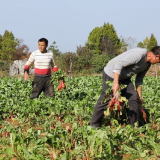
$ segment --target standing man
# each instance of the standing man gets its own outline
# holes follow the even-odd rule
[[[38,42],[38,48],[40,49],[33,52],[32,52],[24,68],[24,80],[27,81],[28,81],[29,77],[28,74],[30,65],[34,62],[35,67],[34,71],[35,77],[32,86],[33,86],[32,93],[30,99],[38,98],[41,92],[44,91],[45,96],[50,97],[54,97],[54,87],[52,83],[50,82],[51,80],[51,67],[53,67],[55,63],[54,64],[53,54],[51,51],[47,51],[48,44],[48,40],[44,38],[40,38]]]
[[[138,111],[139,103],[141,106],[143,102],[142,97],[142,87],[143,79],[146,73],[152,64],[159,63],[160,61],[160,46],[156,46],[150,51],[145,50],[147,49],[138,48],[129,50],[121,54],[109,61],[105,68],[104,67],[103,76],[103,83],[102,92],[100,97],[94,109],[94,112],[90,122],[91,126],[95,128],[100,127],[100,124],[102,120],[104,113],[104,109],[108,104],[110,100],[110,96],[115,96],[116,92],[120,89],[120,84],[124,84],[128,86],[122,91],[122,96],[126,97],[128,99],[129,105],[128,116],[129,124],[133,125],[134,127],[134,123],[138,121],[139,119],[139,109]],[[108,95],[107,96],[108,101],[107,102],[103,104],[101,103],[106,94],[105,92],[109,87],[106,83],[107,80],[114,81],[112,89],[113,92]],[[134,86],[131,80],[131,77],[136,74],[136,79],[135,81],[136,89],[135,91]]]

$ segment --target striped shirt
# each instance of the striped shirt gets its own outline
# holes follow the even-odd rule
[[[25,65],[24,71],[27,71],[28,73],[30,65],[34,62],[35,69],[34,70],[34,74],[37,76],[41,76],[43,77],[51,75],[51,67],[53,67],[55,65],[53,57],[53,53],[50,51],[45,52],[47,53],[42,53],[38,50],[37,50],[33,52],[32,52],[28,60]]]

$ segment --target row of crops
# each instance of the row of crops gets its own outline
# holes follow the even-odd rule
[[[55,98],[46,98],[42,93],[38,99],[30,100],[30,96],[32,88],[32,78],[27,83],[21,78],[1,78],[0,81],[0,159],[41,160],[54,160],[58,159],[62,160],[77,159],[89,160],[93,159],[97,160],[102,159],[110,160],[117,159],[156,159],[160,158],[160,86],[159,84],[160,78],[156,79],[153,77],[145,77],[143,88],[143,96],[145,109],[148,113],[148,123],[139,128],[128,125],[120,125],[117,120],[113,119],[111,121],[111,125],[102,125],[102,128],[98,129],[94,129],[88,124],[92,115],[94,107],[102,89],[102,76],[93,76],[91,77],[74,77],[70,82],[68,78],[65,79],[66,89],[59,92],[58,89],[58,81],[54,79],[55,91],[56,95]]]

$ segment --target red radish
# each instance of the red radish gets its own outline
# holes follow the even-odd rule
[[[62,83],[60,83],[58,89],[59,90],[61,90],[62,86]]]
[[[124,110],[124,101],[122,101],[121,103],[120,101],[120,107],[121,105]]]
[[[153,123],[153,127],[156,127],[156,125],[157,124]]]
[[[11,119],[13,119],[13,115],[11,115]]]
[[[115,100],[116,99],[112,98],[108,105],[110,106],[108,107],[110,107],[115,104]]]
[[[120,106],[120,102],[118,100],[117,102],[118,108]]]
[[[52,129],[55,129],[55,126],[53,124]]]
[[[142,108],[141,110],[142,114],[144,111]]]
[[[56,66],[54,66],[53,71],[54,72],[58,71],[58,67]]]
[[[120,113],[120,112],[123,108],[124,110],[125,105],[125,101],[127,101],[126,98],[121,96],[120,93],[118,93],[113,97],[112,97],[108,104],[107,108],[109,108],[105,111],[104,112],[105,117],[111,115],[107,112],[109,111],[110,113],[114,111],[116,116],[117,113],[119,117]],[[116,106],[116,111],[115,109]]]
[[[62,84],[62,88],[65,89],[66,87],[64,82],[60,83]]]
[[[111,108],[110,106],[110,112],[112,112],[115,107],[114,104]]]
[[[83,120],[81,120],[81,122],[80,126],[83,126]]]
[[[141,109],[142,115],[143,113],[143,118],[147,124],[146,118],[147,120],[147,115],[143,109]]]

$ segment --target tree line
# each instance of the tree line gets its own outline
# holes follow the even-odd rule
[[[108,62],[112,58],[126,50],[127,50],[127,46],[123,38],[119,39],[117,34],[115,30],[113,25],[108,23],[104,23],[104,25],[100,27],[95,27],[89,34],[88,39],[85,45],[83,46],[77,46],[77,49],[75,53],[71,52],[61,53],[56,45],[56,42],[53,42],[49,49],[54,53],[54,57],[57,65],[63,70],[67,72],[69,70],[69,66],[70,58],[72,58],[73,65],[72,66],[72,71],[76,74],[82,73],[83,74],[97,73],[101,73],[104,67]]]
[[[157,41],[153,33],[152,33],[150,37],[150,40],[147,36],[143,41],[144,42],[140,42],[136,45],[138,46],[136,47],[145,48],[149,51],[154,47],[158,45]]]
[[[56,64],[61,67],[61,69],[67,72],[69,68],[69,60],[71,56],[74,65],[72,67],[73,72],[77,74],[78,73],[87,73],[85,74],[94,73],[102,73],[104,67],[105,67],[109,60],[118,55],[128,50],[136,47],[145,48],[148,50],[150,50],[154,47],[158,45],[157,41],[153,34],[152,33],[150,38],[151,39],[147,38],[142,42],[144,43],[140,42],[137,45],[137,41],[135,38],[129,37],[128,38],[118,37],[115,29],[113,25],[114,24],[104,23],[104,25],[100,27],[95,27],[89,34],[88,39],[85,45],[83,46],[78,46],[76,52],[74,53],[70,52],[62,53],[59,51],[55,41],[53,43],[50,47],[49,49],[54,53]],[[142,44],[144,45],[139,45]]]
[[[54,54],[54,58],[57,65],[61,69],[66,72],[69,70],[69,66],[70,58],[72,59],[72,71],[76,74],[82,73],[83,74],[96,73],[100,73],[102,72],[104,67],[108,62],[109,60],[118,55],[130,49],[135,47],[145,48],[150,51],[153,47],[158,45],[157,41],[153,34],[151,34],[150,38],[146,37],[143,41],[138,43],[136,47],[136,44],[137,42],[135,38],[129,37],[128,38],[118,37],[118,36],[114,27],[113,24],[108,23],[104,23],[103,26],[99,27],[95,27],[89,34],[87,41],[84,46],[77,46],[77,49],[75,53],[71,52],[67,52],[63,53],[59,51],[58,46],[56,46],[56,42],[55,41],[50,45],[48,49],[52,51]],[[23,44],[23,40],[19,39],[16,39],[13,34],[13,33],[6,30],[3,35],[4,36],[0,35],[0,65],[6,66],[3,64],[6,62],[10,62],[14,60],[19,60],[24,58],[28,53],[29,49],[27,45]]]
[[[23,56],[26,56],[28,54],[29,50],[28,46],[24,44],[23,45],[23,40],[21,39],[15,38],[14,34],[13,33],[8,31],[9,30],[5,30],[4,34],[2,35],[0,35],[0,70],[8,70],[9,68],[9,64],[10,64],[15,60],[23,59]]]

